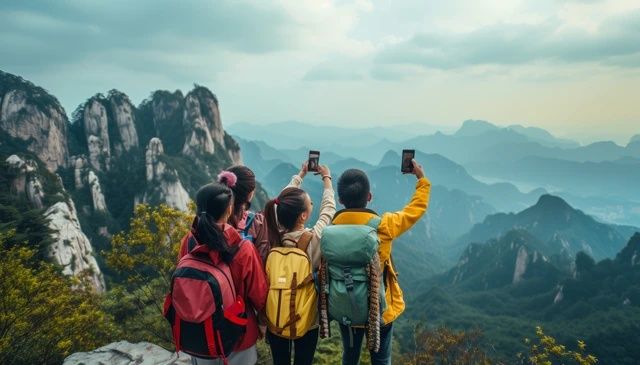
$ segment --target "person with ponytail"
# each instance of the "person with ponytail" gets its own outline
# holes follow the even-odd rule
[[[233,191],[235,199],[233,206],[233,212],[229,217],[228,222],[231,226],[235,227],[243,237],[253,242],[259,253],[263,263],[265,262],[270,249],[266,226],[264,223],[264,217],[262,213],[250,211],[251,203],[254,197],[257,184],[255,175],[252,170],[245,166],[237,165],[229,168],[221,172],[218,176],[218,182],[227,186]]]
[[[312,213],[313,205],[309,195],[300,187],[308,171],[306,162],[298,174],[293,176],[289,185],[280,193],[278,197],[267,202],[264,211],[269,240],[272,247],[300,247],[298,244],[303,236],[307,237],[308,244],[306,250],[307,255],[310,259],[313,272],[317,271],[320,265],[321,258],[320,251],[320,240],[323,230],[331,221],[336,211],[336,206],[330,170],[327,166],[319,166],[317,175],[321,177],[324,188],[318,221],[310,228],[305,228],[306,224]],[[274,365],[291,364],[291,349],[294,348],[294,365],[303,365],[312,364],[318,339],[318,318],[317,313],[312,313],[315,319],[315,324],[304,334],[299,334],[292,340],[278,335],[270,325],[266,336],[270,346]],[[317,306],[313,305],[311,310],[317,311]]]
[[[236,293],[242,296],[245,303],[248,320],[245,333],[240,340],[231,355],[227,359],[229,365],[240,364],[255,364],[257,360],[257,352],[256,343],[259,336],[256,313],[264,310],[268,288],[259,254],[253,244],[243,239],[235,228],[226,222],[233,213],[234,205],[234,195],[232,190],[226,185],[218,183],[210,183],[200,188],[196,195],[196,214],[190,232],[182,239],[179,257],[183,257],[193,250],[203,250],[202,246],[206,246],[209,255],[213,264],[222,260],[229,265]],[[216,359],[212,360],[193,358],[193,364],[205,365],[222,364],[222,360]]]

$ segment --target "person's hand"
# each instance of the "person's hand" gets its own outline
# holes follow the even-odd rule
[[[320,175],[322,177],[327,176],[331,176],[331,172],[328,166],[326,165],[319,165],[318,168],[316,175]]]
[[[424,170],[421,164],[420,164],[414,159],[412,159],[413,169],[412,175],[413,174],[419,179],[423,178],[425,176],[424,171]]]
[[[302,180],[305,177],[308,171],[308,161],[305,161],[302,165],[300,170],[298,174],[298,175]]]

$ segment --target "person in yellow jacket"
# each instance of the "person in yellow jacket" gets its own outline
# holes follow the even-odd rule
[[[416,189],[410,202],[401,211],[384,213],[381,217],[381,221],[377,232],[379,240],[379,255],[385,282],[386,309],[382,317],[380,333],[380,351],[370,353],[372,365],[386,365],[391,364],[391,348],[393,323],[405,309],[403,294],[398,282],[396,270],[391,259],[393,240],[408,230],[420,219],[427,209],[431,184],[425,176],[422,166],[413,160],[413,173],[417,178]],[[366,224],[377,213],[366,208],[372,198],[368,177],[362,170],[351,169],[344,172],[338,181],[338,189],[339,201],[345,208],[337,213],[334,218],[332,224]],[[340,324],[340,329],[343,345],[342,365],[358,365],[362,341],[366,331],[362,328],[351,328]],[[352,339],[354,346],[349,346]]]

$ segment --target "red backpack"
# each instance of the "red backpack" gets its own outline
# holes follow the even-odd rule
[[[236,295],[234,284],[229,266],[222,261],[218,264],[214,264],[206,251],[201,252],[198,248],[180,259],[171,281],[171,289],[165,298],[164,309],[164,316],[171,323],[176,352],[181,351],[200,358],[211,359],[222,358],[226,365],[226,358],[232,351],[246,330],[247,318],[245,311],[245,304],[241,296]]]

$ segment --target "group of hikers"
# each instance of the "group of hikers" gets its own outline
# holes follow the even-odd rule
[[[264,338],[270,347],[273,365],[312,364],[318,339],[330,336],[330,320],[338,321],[343,346],[342,365],[358,365],[364,337],[373,364],[391,364],[393,323],[406,307],[392,259],[393,240],[411,228],[427,210],[430,184],[421,165],[412,159],[412,172],[417,178],[414,195],[402,210],[379,215],[367,207],[373,198],[366,173],[357,169],[346,170],[337,181],[338,201],[345,208],[337,212],[330,168],[320,164],[315,172],[323,182],[323,192],[317,221],[309,225],[314,205],[309,195],[301,186],[309,171],[307,161],[275,199],[268,200],[262,212],[253,212],[250,207],[257,187],[254,173],[247,166],[233,166],[219,174],[217,181],[201,187],[196,195],[196,215],[190,231],[181,242],[178,264],[171,281],[171,290],[165,300],[164,315],[169,320],[176,349],[192,355],[192,364],[254,364],[258,361],[257,340]]]

